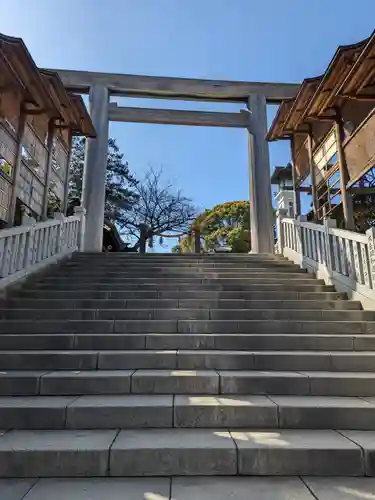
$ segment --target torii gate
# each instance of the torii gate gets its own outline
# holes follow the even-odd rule
[[[97,133],[97,138],[87,139],[84,172],[82,202],[87,211],[84,251],[102,251],[102,227],[105,202],[105,184],[109,121],[224,127],[245,128],[249,134],[249,174],[250,192],[252,253],[273,253],[273,225],[268,144],[265,138],[267,131],[266,103],[277,104],[284,100],[295,96],[300,85],[284,83],[264,83],[220,81],[118,74],[65,70],[53,70],[58,72],[64,84],[69,90],[79,93],[89,93],[89,105],[91,118]],[[246,103],[248,109],[235,113],[191,111],[122,107],[110,102],[110,95],[133,97]]]

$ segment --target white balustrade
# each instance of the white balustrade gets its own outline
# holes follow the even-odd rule
[[[56,219],[46,221],[27,226],[20,226],[8,229],[0,230],[0,289],[8,285],[24,278],[48,265],[56,262],[76,251],[82,251],[83,234],[85,223],[85,210],[79,206],[76,215],[66,218],[62,216]]]
[[[282,254],[319,278],[324,279],[327,284],[333,284],[338,292],[347,292],[349,298],[361,301],[364,308],[369,309],[375,309],[375,229],[371,228],[364,234],[339,229],[335,227],[336,221],[332,219],[328,219],[321,225],[301,220],[286,218],[279,212],[278,217],[278,240],[277,251]]]

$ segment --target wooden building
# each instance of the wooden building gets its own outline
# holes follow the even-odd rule
[[[324,74],[313,78],[308,78],[303,81],[295,98],[283,101],[274,120],[267,136],[268,141],[288,139],[291,144],[296,213],[300,214],[300,192],[311,188],[314,216],[317,221],[329,216],[334,218],[342,213],[345,227],[349,229],[354,229],[353,206],[353,196],[375,189],[364,186],[361,182],[368,172],[375,167],[375,31],[369,38],[353,45],[339,47]]]
[[[81,97],[67,92],[57,73],[38,69],[22,40],[0,34],[0,227],[9,226],[20,223],[21,212],[25,212],[36,220],[46,219],[49,201],[62,211],[67,211],[68,167],[72,139],[73,135],[95,136],[95,132],[84,103]]]

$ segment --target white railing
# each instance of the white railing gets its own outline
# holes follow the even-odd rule
[[[85,218],[84,212],[82,208],[76,215],[66,218],[62,216],[56,219],[41,222],[28,226],[20,226],[0,231],[0,289],[24,278],[48,265],[52,264],[82,248]]]
[[[278,216],[278,236],[277,251],[325,281],[328,284],[333,284],[338,292],[346,292],[351,299],[360,300],[365,309],[375,309],[375,229],[370,229],[364,234],[335,228],[336,220],[328,219],[321,225],[304,221],[302,217],[298,220],[285,217],[281,209]]]

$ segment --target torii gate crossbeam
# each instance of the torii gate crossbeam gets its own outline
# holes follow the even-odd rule
[[[294,97],[299,87],[298,84],[221,81],[132,75],[63,70],[52,70],[58,72],[65,86],[70,90],[81,93],[89,93],[89,102],[90,114],[97,134],[96,138],[87,139],[85,161],[82,201],[87,213],[85,236],[85,251],[102,251],[102,223],[104,214],[106,165],[109,120],[149,123],[164,123],[185,125],[220,126],[246,128],[249,133],[249,169],[252,253],[273,253],[274,249],[269,157],[268,144],[265,138],[267,133],[267,123],[266,108],[267,103],[278,103],[282,100]],[[134,108],[125,108],[109,102],[111,94],[132,97],[246,103],[249,111],[243,110],[239,113],[224,113]]]

